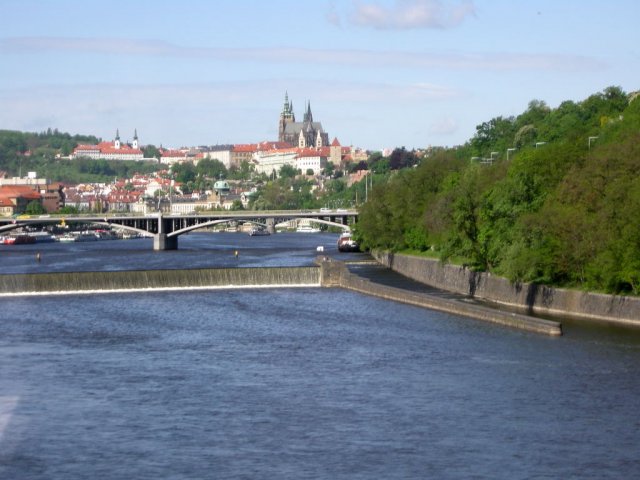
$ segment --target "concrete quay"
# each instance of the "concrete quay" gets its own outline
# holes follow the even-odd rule
[[[326,287],[338,287],[382,298],[476,319],[531,332],[553,336],[562,336],[562,328],[559,322],[551,321],[491,308],[476,304],[465,302],[461,299],[443,298],[425,293],[415,292],[376,283],[351,273],[343,262],[335,261],[326,257],[318,258],[321,271],[321,286]]]
[[[640,298],[630,296],[612,295],[558,288],[530,283],[514,283],[504,278],[485,272],[477,272],[463,266],[443,263],[436,259],[384,252],[372,252],[379,263],[406,277],[429,286],[468,296],[495,305],[500,308],[508,308],[524,314],[538,314],[550,317],[607,323],[640,328]]]

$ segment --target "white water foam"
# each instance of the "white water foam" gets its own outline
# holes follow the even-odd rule
[[[6,293],[7,292],[0,293],[0,297],[48,296],[55,295],[55,296],[68,295],[97,294],[124,293],[145,292],[180,291],[224,290],[257,289],[292,288],[301,288],[322,287],[319,282],[304,284],[284,284],[234,285],[212,286],[169,287],[138,288],[122,289],[79,290],[61,291],[16,292]]]
[[[4,439],[4,435],[11,420],[13,415],[13,412],[19,401],[19,397],[15,396],[0,396],[0,443]]]

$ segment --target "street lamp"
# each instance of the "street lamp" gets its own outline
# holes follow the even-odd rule
[[[598,139],[598,136],[589,136],[588,139],[588,147],[590,151],[590,149],[592,140],[594,140]]]
[[[509,156],[510,152],[516,151],[516,148],[508,148],[506,152],[507,152],[507,161],[509,161]]]

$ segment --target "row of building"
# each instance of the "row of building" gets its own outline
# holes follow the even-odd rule
[[[113,183],[105,184],[93,183],[89,184],[67,185],[38,178],[35,172],[29,172],[28,176],[23,178],[9,178],[5,172],[0,172],[0,216],[8,217],[22,215],[30,210],[26,207],[32,202],[38,203],[47,214],[56,212],[63,207],[75,207],[79,212],[112,213],[137,213],[146,214],[161,211],[166,213],[185,214],[200,210],[231,209],[236,202],[246,208],[255,189],[224,181],[216,182],[216,186],[210,191],[184,195],[181,190],[181,185],[170,178],[167,170],[147,175],[136,175],[130,179],[116,179]]]
[[[131,143],[122,142],[118,130],[113,141],[100,143],[93,145],[78,145],[70,158],[84,158],[114,160],[157,161],[168,166],[176,163],[191,162],[196,164],[204,158],[217,159],[227,168],[239,167],[244,162],[248,162],[257,173],[271,174],[280,170],[285,164],[305,173],[320,174],[330,161],[336,168],[343,168],[347,162],[366,160],[366,151],[355,151],[349,147],[342,147],[336,137],[330,144],[328,134],[319,122],[314,121],[310,103],[307,103],[303,121],[297,123],[292,104],[285,92],[285,99],[278,123],[278,140],[251,144],[221,145],[206,147],[175,149],[159,148],[159,158],[146,158],[140,144],[136,129]]]

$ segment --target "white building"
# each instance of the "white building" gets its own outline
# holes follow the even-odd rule
[[[254,163],[256,173],[263,173],[270,176],[275,170],[276,175],[284,165],[288,165],[292,167],[297,168],[296,164],[297,160],[298,150],[297,148],[290,148],[288,149],[283,149],[260,151],[256,152],[253,157],[253,165]]]
[[[299,149],[296,160],[296,168],[304,174],[306,174],[308,170],[312,170],[314,175],[319,175],[324,168],[326,167],[327,159],[326,153],[323,152],[323,149],[306,148],[302,149]]]
[[[132,144],[127,144],[120,141],[119,131],[117,131],[114,142],[101,142],[96,145],[79,145],[75,148],[73,153],[70,157],[73,159],[80,158],[103,159],[108,160],[131,160],[135,161],[146,160],[157,160],[155,159],[145,159],[142,151],[139,146],[137,131],[134,131],[134,138]]]

